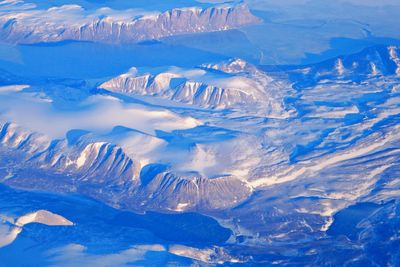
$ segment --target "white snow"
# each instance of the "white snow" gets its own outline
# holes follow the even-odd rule
[[[101,267],[128,266],[136,263],[136,261],[141,261],[145,259],[148,252],[156,252],[161,253],[166,251],[164,246],[157,244],[151,244],[137,245],[127,249],[108,254],[94,253],[90,253],[84,245],[74,243],[61,247],[52,249],[46,253],[52,266],[69,266],[92,267],[92,266]]]
[[[87,160],[88,156],[92,153],[95,155],[97,155],[98,154],[101,147],[107,143],[104,142],[95,142],[97,143],[92,143],[88,145],[87,145],[78,158],[77,158],[75,163],[76,163],[77,168],[81,168],[85,163]]]
[[[0,248],[8,245],[14,242],[15,240],[22,231],[24,226],[31,223],[37,223],[44,224],[50,226],[71,226],[74,224],[67,219],[57,214],[44,210],[38,210],[38,211],[26,214],[18,218],[15,222],[10,218],[4,220],[5,216],[0,216],[0,218],[3,218],[3,224],[0,220]]]
[[[186,208],[191,204],[189,203],[178,203],[178,204],[175,210],[173,211],[181,212],[186,210]]]
[[[22,227],[27,224],[32,223],[39,223],[44,224],[50,226],[69,226],[73,225],[73,223],[65,218],[61,216],[45,210],[40,210],[35,212],[27,214],[18,218],[15,224],[17,226]]]
[[[30,87],[28,86],[30,85],[10,85],[8,86],[0,86],[0,93],[9,92],[18,92],[23,90]]]
[[[125,104],[112,97],[93,96],[87,99],[82,105],[82,109],[78,109],[74,111],[62,111],[54,109],[53,104],[45,101],[35,95],[27,94],[21,94],[17,92],[8,92],[6,97],[0,97],[0,106],[3,108],[0,112],[0,118],[4,121],[12,121],[35,132],[40,132],[55,138],[62,138],[71,129],[82,129],[102,133],[108,132],[114,127],[118,125],[152,134],[157,130],[170,131],[180,129],[186,129],[195,127],[202,124],[200,121],[189,116],[182,116],[166,109],[152,108],[137,104]]]
[[[4,247],[12,243],[17,238],[19,234],[22,230],[22,228],[16,227],[8,227],[10,226],[0,224],[0,248]]]
[[[339,58],[339,60],[338,58],[335,64],[335,68],[338,74],[339,75],[343,75],[345,72],[345,67],[344,67],[342,59]]]
[[[394,46],[390,46],[389,48],[388,46],[390,57],[394,62],[397,66],[396,73],[398,75],[400,75],[400,58],[398,57],[397,48]]]
[[[393,140],[397,138],[397,132],[400,126],[394,128],[391,132],[375,141],[374,143],[370,144],[366,144],[362,143],[355,147],[351,149],[341,152],[334,153],[332,156],[324,158],[323,160],[320,160],[305,162],[298,167],[294,167],[290,168],[286,171],[270,177],[261,178],[250,182],[250,183],[254,188],[258,187],[269,186],[280,183],[291,181],[301,176],[307,172],[314,173],[323,169],[327,167],[349,159],[355,158],[369,153],[383,146]]]
[[[229,262],[233,263],[237,263],[241,261],[229,255],[225,255],[222,257],[216,253],[215,248],[206,248],[200,249],[182,245],[173,245],[169,247],[168,252],[173,254],[179,256],[190,258],[201,262],[207,264],[223,264]]]
[[[370,61],[371,71],[371,75],[374,76],[378,75],[379,73],[379,71],[375,63],[371,62]]]

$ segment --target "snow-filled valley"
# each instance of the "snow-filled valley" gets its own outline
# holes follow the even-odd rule
[[[262,1],[219,3],[208,1],[194,2],[187,6],[182,2],[163,4],[153,1],[128,5],[122,2],[62,1],[57,7],[43,3],[7,0],[0,3],[0,266],[203,266],[228,265],[265,266],[276,265],[299,266],[398,266],[399,261],[400,141],[400,47],[397,42],[369,44],[360,49],[303,64],[264,64],[263,59],[242,58],[243,53],[236,54],[236,38],[225,54],[210,49],[203,43],[184,45],[182,40],[194,36],[226,38],[231,33],[242,32],[253,46],[258,46],[249,32],[268,23]]]

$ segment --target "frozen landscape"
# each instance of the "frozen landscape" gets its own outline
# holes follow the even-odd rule
[[[105,0],[101,1],[83,0],[39,1],[35,0],[0,0],[0,267],[25,266],[400,266],[400,62],[400,34],[397,20],[400,4],[395,0],[380,1],[342,0],[331,3],[320,0],[284,1],[260,0],[231,1],[205,0]]]

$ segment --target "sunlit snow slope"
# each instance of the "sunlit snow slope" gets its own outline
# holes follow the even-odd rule
[[[6,265],[64,266],[189,265],[242,264],[268,266],[274,264],[324,266],[399,266],[399,234],[400,86],[400,47],[395,45],[376,45],[352,54],[337,56],[314,64],[269,66],[203,50],[173,45],[168,37],[179,35],[210,37],[209,33],[241,28],[261,22],[245,3],[203,4],[196,6],[149,10],[137,7],[118,9],[105,8],[82,0],[76,6],[66,0],[55,7],[19,1],[0,1],[0,55],[11,52],[1,63],[0,86],[0,258],[7,258]],[[41,57],[51,65],[38,71],[32,66],[39,65]],[[72,57],[56,57],[72,51],[81,51]],[[92,73],[82,64],[92,58]],[[18,259],[21,253],[27,253],[26,259]],[[266,17],[259,9],[255,14]],[[26,64],[33,57],[37,62]],[[111,54],[98,53],[104,49]]]

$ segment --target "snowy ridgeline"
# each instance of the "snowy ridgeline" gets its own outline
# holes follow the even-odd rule
[[[6,216],[0,215],[0,248],[4,247],[12,243],[18,236],[22,232],[25,225],[33,223],[37,223],[46,225],[51,226],[71,226],[74,224],[67,219],[57,214],[55,214],[46,210],[38,210],[38,211],[26,214],[16,219],[12,219],[10,216]]]
[[[153,96],[178,102],[205,108],[220,109],[245,109],[248,113],[259,112],[270,117],[282,118],[290,116],[290,112],[285,107],[283,101],[284,96],[290,94],[290,85],[281,80],[277,80],[263,72],[253,65],[239,59],[229,61],[217,64],[204,65],[191,69],[184,69],[175,67],[171,67],[165,70],[156,69],[147,71],[142,71],[133,67],[130,71],[100,85],[100,88],[106,89],[114,92],[135,95]]]
[[[12,187],[66,193],[76,193],[93,198],[115,208],[132,211],[197,212],[214,216],[221,225],[231,230],[230,244],[244,244],[258,247],[279,246],[280,242],[298,248],[300,240],[305,240],[304,249],[314,246],[323,254],[325,244],[320,240],[328,235],[333,236],[344,227],[343,217],[355,209],[360,217],[356,228],[341,245],[345,247],[366,238],[378,239],[375,227],[354,237],[358,228],[380,218],[397,206],[390,201],[398,198],[400,187],[398,178],[400,99],[398,46],[378,46],[350,55],[307,66],[294,66],[280,69],[253,65],[238,59],[185,68],[172,67],[156,68],[134,68],[114,78],[105,78],[90,88],[84,83],[55,80],[38,83],[19,77],[14,85],[0,87],[0,142],[1,182]],[[233,252],[229,255],[217,247],[201,249],[182,246],[161,247],[154,249],[211,263],[222,261],[238,261]],[[13,241],[27,222],[36,222],[49,224],[70,223],[65,219],[37,212],[11,221],[2,241],[4,245]],[[70,249],[84,258],[84,247],[75,246]],[[5,84],[10,84],[15,76],[4,75]],[[319,255],[313,249],[307,256]]]
[[[196,265],[233,265],[388,266],[399,266],[400,186],[400,47],[395,45],[373,46],[354,54],[339,56],[313,64],[289,66],[268,66],[255,63],[267,59],[275,60],[296,55],[299,51],[281,43],[294,43],[301,39],[302,46],[308,46],[310,37],[325,32],[317,38],[325,40],[339,24],[343,36],[348,24],[362,35],[375,27],[352,19],[328,21],[310,18],[289,20],[292,11],[280,2],[285,13],[273,14],[270,6],[262,7],[266,1],[246,1],[251,10],[241,1],[218,4],[224,1],[190,0],[161,2],[157,0],[111,1],[64,0],[55,7],[48,1],[0,0],[0,54],[5,71],[0,69],[0,265],[55,266]],[[374,29],[366,42],[382,41]],[[122,8],[133,5],[150,10]],[[305,50],[311,53],[317,47],[311,46]],[[279,49],[271,49],[271,40]],[[336,49],[335,38],[330,53]],[[256,15],[266,19],[264,24]]]
[[[206,211],[231,208],[250,198],[254,191],[297,181],[313,176],[352,160],[391,148],[397,141],[395,121],[399,110],[398,101],[397,47],[378,47],[344,58],[339,58],[319,64],[270,73],[239,59],[215,64],[205,64],[193,69],[174,68],[144,70],[132,69],[127,73],[103,83],[100,87],[110,91],[82,92],[82,97],[68,98],[66,92],[73,89],[66,87],[7,86],[1,88],[3,112],[0,136],[2,161],[7,162],[2,182],[14,186],[62,192],[76,192],[93,197],[116,207],[135,210],[147,209],[185,211],[198,209]],[[382,168],[372,167],[368,182],[354,176],[359,189],[346,194],[347,187],[338,187],[333,194],[343,197],[350,202],[366,194],[384,171],[392,165],[388,162]],[[322,206],[317,213],[329,216],[336,211]],[[332,198],[324,188],[320,190],[321,197]],[[73,112],[65,108],[69,106],[77,107]],[[370,68],[350,68],[357,65]],[[54,90],[62,90],[63,94],[57,94]],[[322,187],[328,186],[321,179]]]
[[[260,22],[260,20],[251,14],[247,6],[242,4],[238,5],[219,5],[206,8],[197,7],[176,9],[164,12],[145,11],[140,9],[130,9],[123,11],[116,11],[109,8],[103,8],[93,11],[88,11],[77,5],[65,5],[44,10],[36,8],[29,3],[23,4],[11,1],[2,1],[0,5],[0,38],[4,41],[15,43],[29,43],[54,42],[66,40],[95,41],[110,43],[131,43],[156,39],[169,36],[192,33],[217,31],[226,30]]]
[[[2,183],[19,188],[74,193],[90,197],[120,209],[136,211],[148,210],[170,212],[198,211],[215,216],[220,224],[232,230],[230,242],[258,246],[275,246],[284,240],[286,245],[298,246],[298,239],[308,240],[306,246],[323,247],[318,238],[334,234],[344,226],[340,216],[346,216],[347,209],[360,209],[360,226],[379,219],[380,213],[389,212],[390,207],[381,208],[380,203],[395,199],[399,192],[397,163],[400,159],[398,125],[400,106],[397,47],[371,48],[358,54],[334,59],[320,64],[290,68],[285,71],[269,72],[238,59],[220,63],[207,64],[191,69],[174,68],[141,70],[132,68],[129,73],[101,83],[101,90],[50,84],[4,86],[0,88],[1,101],[0,154]],[[227,256],[224,249],[208,248],[203,250],[178,246],[173,246],[162,250],[209,263],[238,260],[231,250]],[[32,220],[42,221],[40,216],[30,215],[9,225],[4,233],[3,244],[11,243],[21,231],[21,225]],[[206,90],[188,91],[187,84],[193,82],[203,84],[199,87],[223,92],[218,100],[213,102]],[[74,247],[73,251],[84,257],[83,247]],[[176,92],[188,94],[186,99],[175,97]],[[375,240],[375,227],[368,234]],[[366,217],[378,210],[377,217]],[[224,216],[218,217],[219,211],[223,211]]]
[[[329,81],[330,79],[349,80],[360,82],[369,78],[383,76],[400,76],[400,54],[399,47],[395,46],[375,46],[373,47],[367,48],[357,54],[353,54],[332,59],[319,63],[307,66],[306,67],[294,70],[291,74],[298,84],[302,86],[309,86],[316,82],[324,82],[324,80]]]

